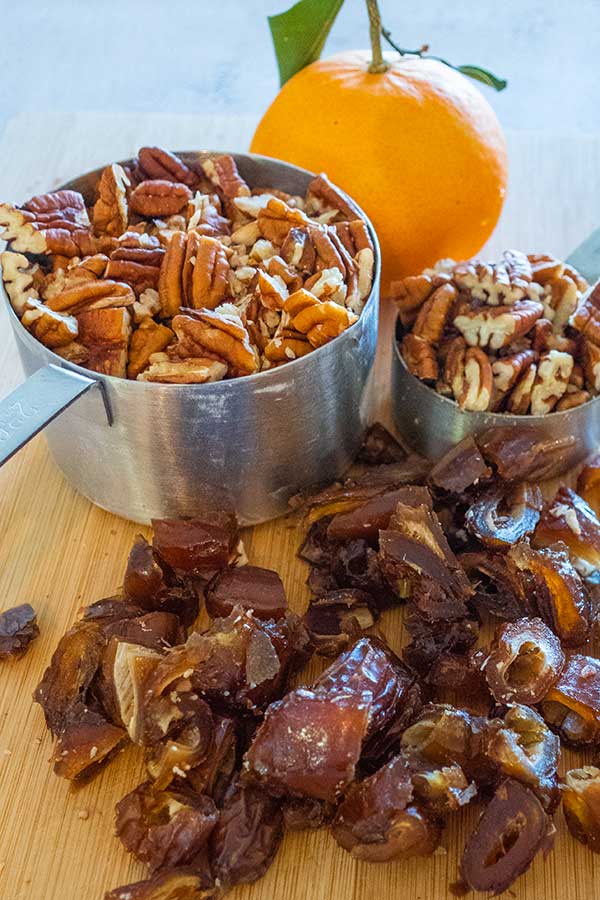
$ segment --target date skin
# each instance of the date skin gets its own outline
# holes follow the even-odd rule
[[[39,628],[37,624],[35,611],[30,604],[22,604],[0,613],[0,660],[21,657],[27,652],[31,644],[39,634]]]

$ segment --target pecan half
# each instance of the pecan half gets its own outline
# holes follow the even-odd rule
[[[421,337],[408,333],[403,338],[401,347],[404,360],[410,372],[417,377],[425,381],[436,381],[438,377],[439,371],[435,350],[431,343]]]
[[[130,186],[130,182],[123,168],[117,164],[111,164],[104,169],[97,186],[97,199],[93,209],[93,224],[96,232],[115,236],[119,236],[128,228],[128,215],[127,190]]]
[[[74,315],[85,309],[98,309],[108,307],[131,306],[135,301],[135,295],[130,285],[110,280],[103,280],[89,279],[70,287],[68,285],[63,291],[49,299],[46,304],[48,308],[60,312],[68,312]]]
[[[171,360],[166,353],[157,353],[150,357],[150,365],[137,376],[137,380],[160,383],[187,384],[212,382],[222,380],[227,373],[227,366],[222,362],[213,358],[202,357],[188,358],[180,360]]]
[[[531,363],[523,372],[520,376],[508,399],[506,406],[507,412],[516,415],[524,415],[528,413],[530,408],[532,391],[537,374],[537,363]]]
[[[571,353],[574,356],[577,349],[577,343],[574,339],[565,337],[555,332],[552,322],[546,318],[538,320],[535,324],[532,332],[533,338],[532,349],[538,354],[554,350]]]
[[[192,197],[190,189],[184,184],[161,179],[144,181],[135,188],[130,197],[130,207],[132,211],[147,217],[154,217],[169,216],[180,212],[186,205]]]
[[[495,264],[489,264],[477,261],[460,263],[453,268],[452,274],[454,282],[462,289],[469,292],[473,298],[492,306],[512,305],[528,296],[528,289],[532,281],[532,266],[526,255],[517,250],[508,250],[503,253],[502,261]]]
[[[468,310],[455,317],[454,325],[463,335],[468,344],[472,346],[489,347],[493,350],[497,350],[508,345],[513,341],[526,334],[543,313],[543,305],[536,301],[525,300],[516,302],[511,306],[497,306],[490,308]]]
[[[447,356],[445,370],[445,379],[451,387],[456,401],[462,409],[476,411],[484,411],[489,409],[492,395],[493,380],[491,364],[485,352],[476,347],[468,347],[458,338]]]
[[[169,151],[153,146],[141,147],[138,153],[138,166],[146,178],[154,180],[163,180],[181,183],[193,188],[198,182],[198,176],[181,160]]]
[[[354,220],[360,217],[360,210],[350,199],[345,197],[340,191],[328,178],[324,173],[320,173],[310,182],[307,193],[307,203],[312,202],[317,210],[322,211],[326,209],[336,209],[345,219]]]
[[[453,285],[447,283],[437,287],[421,307],[412,328],[412,333],[434,344],[438,343],[441,339],[443,334],[452,308],[457,295],[457,290]]]
[[[391,282],[391,297],[398,307],[401,324],[405,327],[411,326],[415,320],[420,309],[436,288],[436,280],[432,276],[423,274],[418,276],[409,276],[399,281]],[[441,279],[437,279],[440,283],[444,283]],[[447,284],[448,279],[444,279]]]
[[[77,314],[79,329],[79,342],[86,348],[88,353],[85,365],[89,368],[100,373],[125,378],[126,374],[128,345],[131,332],[131,322],[128,309],[122,308],[90,308]]]
[[[307,227],[291,227],[281,245],[281,255],[285,262],[305,275],[309,275],[313,273],[316,261],[316,252]]]
[[[577,307],[569,319],[569,324],[578,330],[586,338],[597,346],[600,346],[600,282],[597,282],[581,299]]]
[[[27,308],[22,317],[22,323],[41,343],[51,349],[66,346],[76,339],[79,331],[77,321],[74,317],[56,312],[47,307],[39,300],[32,298],[28,300]]]
[[[218,188],[226,202],[231,201],[235,198],[250,196],[251,192],[247,184],[240,175],[234,159],[229,155],[224,155],[205,160],[202,164],[203,171],[214,186]]]
[[[27,252],[37,254],[54,253],[69,257],[88,255],[96,252],[105,245],[110,246],[111,238],[97,239],[92,235],[89,220],[83,199],[79,193],[68,190],[63,190],[33,198],[21,208],[5,203],[0,204],[0,226],[4,229],[1,236],[4,240],[11,242],[11,249],[21,252]]]
[[[600,392],[600,346],[582,336],[580,343],[580,360],[584,373],[588,389],[596,392]]]
[[[112,252],[104,274],[106,278],[126,283],[130,285],[138,296],[149,288],[156,289],[158,285],[160,271],[165,251],[161,248],[136,248],[120,247]]]
[[[165,318],[177,315],[182,307],[215,309],[229,290],[228,276],[230,269],[225,248],[216,238],[191,233],[175,232],[170,239],[160,272],[158,288],[162,314]]]
[[[553,332],[559,336],[576,309],[578,304],[580,293],[574,280],[569,275],[561,275],[546,285],[542,299],[544,306],[544,314],[552,323]]]
[[[524,350],[499,359],[492,363],[492,370],[495,390],[501,393],[507,393],[513,388],[521,376],[530,365],[537,360],[536,353],[532,350]]]

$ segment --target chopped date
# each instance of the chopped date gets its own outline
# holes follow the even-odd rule
[[[401,750],[409,756],[425,759],[443,766],[449,766],[455,763],[459,764],[467,777],[483,784],[487,783],[491,780],[490,765],[485,757],[484,744],[488,719],[482,717],[474,716],[465,710],[459,709],[448,704],[430,704],[424,707],[413,723],[403,733],[401,739]]]
[[[409,760],[413,770],[412,777],[412,783],[415,797],[434,813],[444,816],[459,809],[468,804],[477,796],[477,788],[474,782],[469,782],[461,767],[456,763],[446,766],[436,766],[430,763],[414,760]]]
[[[311,636],[317,653],[322,656],[329,657],[337,656],[364,631],[373,626],[378,616],[378,611],[374,607],[371,595],[355,589],[341,589],[327,592],[312,600],[303,620]]]
[[[554,499],[546,508],[539,522],[532,540],[533,547],[549,547],[560,541],[567,547],[573,565],[583,577],[589,577],[600,568],[600,522],[591,507],[573,490],[561,485]]]
[[[578,476],[577,485],[577,492],[581,498],[585,501],[594,512],[598,518],[600,515],[600,455],[596,455],[590,460],[586,464]]]
[[[428,677],[433,666],[445,657],[457,655],[466,656],[478,641],[479,625],[477,621],[465,618],[450,622],[442,621],[430,622],[409,604],[404,623],[410,639],[403,651],[403,660],[424,679]]]
[[[218,897],[218,891],[214,889],[213,881],[205,872],[199,873],[195,867],[183,867],[171,871],[159,872],[149,879],[120,887],[106,893],[104,900],[214,900]]]
[[[561,738],[567,742],[576,745],[597,743],[600,737],[600,661],[590,656],[574,654],[567,662],[558,680],[548,692],[541,705],[541,709],[544,719],[557,730]]]
[[[146,767],[153,781],[156,790],[165,790],[174,780],[185,779],[199,793],[210,793],[205,784],[198,784],[196,777],[197,768],[206,762],[215,749],[215,719],[209,705],[199,698],[189,704],[186,711],[179,710],[181,717],[169,725],[167,737],[153,743],[146,751]]]
[[[334,813],[335,807],[322,801],[311,798],[291,798],[284,803],[282,807],[284,828],[291,831],[295,831],[320,828],[330,823]]]
[[[217,808],[213,800],[206,796],[157,791],[150,782],[145,782],[122,799],[116,806],[115,827],[117,835],[127,850],[148,866],[151,873],[184,865],[191,864],[206,844],[219,818]]]
[[[467,842],[461,864],[462,876],[470,889],[498,894],[504,891],[524,872],[528,869],[539,850],[546,850],[550,848],[551,823],[535,793],[518,781],[508,779],[499,786]]]
[[[346,691],[317,687],[312,690],[300,688],[287,694],[284,699],[271,705],[245,757],[244,774],[247,780],[260,785],[275,796],[290,796],[307,797],[334,803],[345,788],[352,782],[368,730],[371,699],[370,693],[354,694]]]
[[[517,429],[510,427],[491,428],[478,437],[478,444],[487,463],[494,466],[501,479],[510,482],[537,482],[557,476],[566,470],[571,462],[576,463],[578,455],[577,439],[571,435],[560,438],[541,438],[525,429]]]
[[[559,738],[549,730],[541,716],[528,706],[515,704],[510,706],[502,720],[492,720],[488,726],[488,735],[486,739],[485,751],[491,761],[503,776],[513,778],[531,787],[546,810],[551,812],[559,801],[557,770],[560,757],[560,745]]]
[[[332,833],[337,843],[357,858],[373,862],[383,862],[404,857],[431,855],[439,843],[441,829],[435,817],[428,815],[420,804],[413,802],[413,788],[411,767],[404,757],[400,756],[392,760],[368,778],[351,785],[338,809],[332,825]]]
[[[436,462],[429,474],[429,482],[435,487],[454,495],[461,495],[468,489],[487,480],[491,474],[491,470],[487,465],[473,437],[469,436],[449,450],[441,459]]]
[[[380,530],[388,528],[391,518],[396,510],[398,503],[414,506],[426,505],[430,510],[432,506],[432,499],[427,487],[410,485],[402,487],[388,493],[381,494],[348,512],[341,512],[334,515],[328,525],[327,530],[327,537],[333,541],[344,541],[358,539],[363,539],[370,541],[377,539]]]
[[[200,519],[165,519],[152,521],[154,531],[153,546],[157,556],[175,571],[198,577],[207,577],[227,566],[238,540],[237,523],[233,514],[226,512],[218,512],[210,520]]]
[[[36,613],[30,604],[22,604],[0,613],[0,660],[11,658],[19,658],[25,654],[34,640],[39,636]]]
[[[465,526],[482,543],[491,549],[506,549],[518,541],[533,533],[539,521],[542,504],[542,494],[537,486],[525,482],[505,488],[499,487],[488,490],[470,506],[465,515]]]
[[[539,703],[559,677],[565,662],[565,657],[558,638],[540,618],[524,618],[513,622],[503,624],[498,629],[485,663],[484,672],[490,690],[498,703],[520,703],[532,705]]]
[[[594,766],[583,766],[585,767],[570,770],[566,773],[562,787],[563,810],[570,833],[578,840],[594,852],[600,853],[600,769]]]
[[[534,614],[533,604],[528,592],[525,574],[521,572],[510,556],[485,550],[481,552],[466,552],[459,555],[458,560],[472,583],[474,590],[474,605],[495,617],[504,620],[511,620],[520,618],[530,612]]]
[[[124,594],[127,599],[144,607],[157,601],[166,588],[165,573],[157,559],[152,547],[142,535],[138,535],[131,549],[124,578],[123,587]]]
[[[263,876],[271,864],[280,846],[283,835],[283,817],[279,802],[256,787],[239,783],[232,784],[225,797],[220,813],[218,822],[211,836],[210,847],[212,870],[217,881],[226,890],[237,884],[252,882]]]
[[[227,617],[236,606],[251,611],[258,619],[280,619],[287,612],[287,600],[284,587],[279,574],[271,570],[249,565],[226,569],[217,574],[205,589],[205,599],[207,611],[211,617]]]
[[[71,710],[60,734],[55,749],[53,759],[55,774],[69,780],[86,781],[94,777],[102,766],[109,761],[124,744],[127,737],[126,732],[110,723],[99,713],[86,707],[76,710]]]

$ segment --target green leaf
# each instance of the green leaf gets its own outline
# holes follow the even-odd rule
[[[489,71],[480,67],[471,65],[461,65],[455,67],[458,71],[467,76],[483,83],[493,88],[497,91],[501,91],[505,89],[507,85],[507,80],[499,78]]]
[[[294,6],[282,13],[268,18],[278,65],[281,85],[306,66],[319,58],[330,30],[343,3],[343,0],[300,0]]]

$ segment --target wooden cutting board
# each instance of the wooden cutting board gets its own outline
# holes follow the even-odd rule
[[[113,804],[144,778],[139,749],[129,747],[92,783],[76,791],[52,774],[48,761],[53,746],[40,710],[30,699],[57,642],[74,619],[78,608],[115,592],[121,582],[130,544],[140,527],[97,509],[68,486],[51,460],[41,435],[0,470],[0,610],[30,601],[37,611],[42,635],[21,661],[0,663],[0,897],[4,900],[101,900],[107,889],[145,877],[144,867],[133,862],[113,835]],[[10,121],[0,142],[0,199],[20,200],[107,161],[129,156],[143,143],[158,143],[176,149],[208,148],[245,149],[252,130],[252,120],[185,116],[76,114],[23,116]],[[356,862],[324,832],[289,834],[274,865],[259,883],[236,890],[237,900],[439,900],[450,896],[447,885],[456,879],[460,853],[478,812],[474,808],[454,817],[434,857],[377,866]],[[542,249],[565,255],[599,223],[600,137],[567,137],[521,133],[509,135],[512,164],[511,190],[503,219],[489,247],[492,253],[511,246]],[[525,900],[590,900],[600,882],[600,860],[568,837],[559,811],[556,851],[545,861],[537,859],[531,870],[514,885],[513,896]],[[302,612],[308,600],[305,566],[294,557],[300,535],[283,520],[248,530],[244,536],[250,561],[280,571],[293,608]],[[23,378],[6,318],[1,314],[0,395],[5,395]],[[402,643],[401,611],[385,614],[382,628],[396,650]],[[302,678],[310,682],[322,664],[315,662]],[[385,364],[379,390],[385,395]],[[576,754],[564,754],[563,764],[577,758]]]

